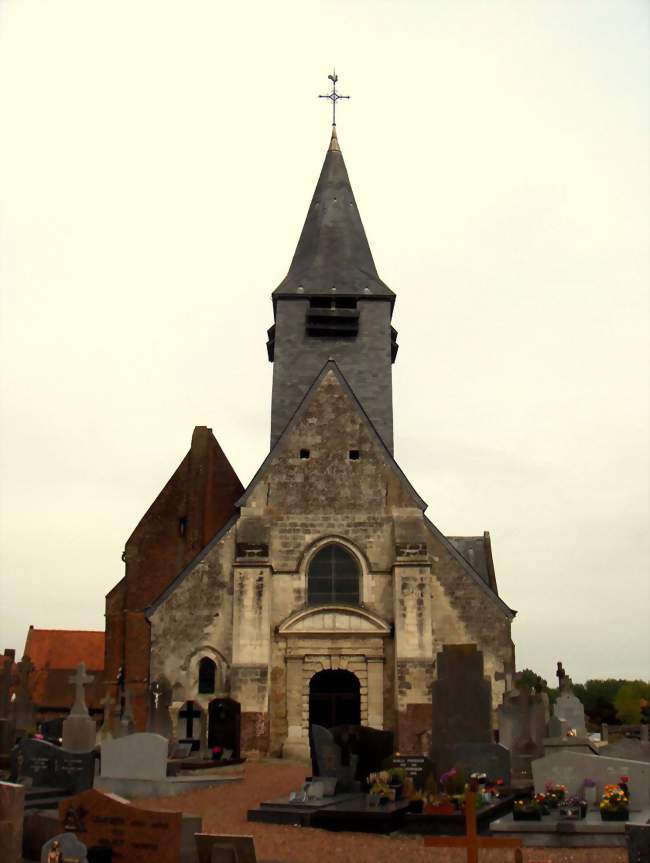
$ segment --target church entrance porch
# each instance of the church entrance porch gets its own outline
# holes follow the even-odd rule
[[[239,702],[229,698],[211,700],[208,709],[208,747],[211,751],[215,746],[232,752],[231,758],[240,758],[240,726],[241,708]]]
[[[309,725],[316,724],[328,728],[344,724],[359,725],[361,721],[361,703],[359,678],[349,671],[345,670],[324,670],[317,673],[311,678],[309,692]]]

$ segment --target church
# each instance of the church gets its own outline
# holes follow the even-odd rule
[[[432,723],[432,692],[437,654],[448,644],[474,644],[482,651],[495,709],[502,699],[504,673],[515,668],[511,624],[515,614],[498,595],[489,534],[445,537],[425,514],[426,505],[395,460],[393,435],[392,366],[398,355],[397,333],[392,324],[395,294],[378,275],[353,193],[334,125],[325,159],[288,274],[272,294],[274,323],[268,331],[267,352],[273,366],[270,451],[245,489],[209,428],[196,427],[188,453],[128,539],[123,555],[125,577],[107,594],[105,680],[112,685],[118,677],[129,692],[138,728],[146,729],[154,692],[169,708],[174,736],[201,748],[219,746],[239,752],[308,757],[310,725],[358,724],[393,731],[396,750],[417,754]]]

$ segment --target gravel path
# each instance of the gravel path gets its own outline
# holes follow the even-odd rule
[[[183,811],[203,816],[203,832],[254,835],[258,861],[272,861],[276,863],[328,863],[333,860],[348,863],[434,863],[465,863],[465,852],[461,849],[432,849],[424,847],[420,837],[389,837],[360,833],[342,833],[310,828],[252,823],[246,820],[247,809],[256,807],[263,800],[284,795],[301,786],[307,771],[306,765],[277,760],[245,763],[243,780],[173,798],[137,801],[138,805],[151,809]],[[523,863],[628,863],[626,849],[564,849],[524,848]],[[480,863],[514,863],[514,851],[492,849],[480,851]]]

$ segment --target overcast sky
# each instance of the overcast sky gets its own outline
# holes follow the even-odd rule
[[[648,507],[648,4],[643,0],[506,0],[487,3],[458,0],[239,3],[3,0],[0,5],[1,550],[0,647],[23,648],[27,627],[103,629],[104,594],[124,575],[120,555],[129,534],[187,451],[194,425],[210,426],[245,485],[268,452],[272,368],[265,357],[266,328],[273,322],[270,295],[288,268],[329,141],[328,74],[335,63],[341,92],[353,96],[338,111],[339,139],[380,276],[397,294],[394,321],[401,346],[394,373],[396,457],[442,531],[456,536],[490,530],[501,597],[519,613],[513,626],[518,668],[532,667],[550,680],[559,659],[573,678],[647,676],[650,669]]]

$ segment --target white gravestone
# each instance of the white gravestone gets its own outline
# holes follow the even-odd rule
[[[586,730],[584,708],[582,702],[570,691],[564,691],[558,698],[554,706],[554,716],[566,723],[569,729],[575,730],[578,736],[583,736],[587,734]]]
[[[160,735],[145,732],[131,734],[124,737],[103,742],[101,748],[101,778],[157,780],[166,779],[168,747],[168,742],[166,738]]]
[[[650,764],[645,762],[565,751],[558,751],[532,762],[533,779],[536,793],[543,793],[547,780],[566,785],[568,795],[581,794],[585,778],[595,780],[599,800],[603,792],[604,786],[608,784],[617,784],[623,774],[629,777],[628,785],[630,810],[635,811],[646,809],[650,806]]]

